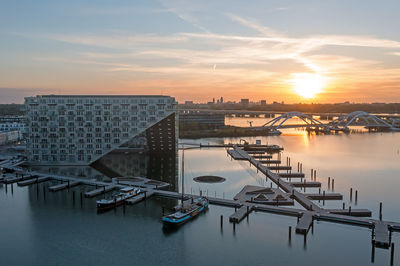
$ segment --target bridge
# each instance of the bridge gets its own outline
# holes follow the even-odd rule
[[[340,132],[338,131],[346,132],[350,132],[349,126],[363,126],[371,131],[400,131],[400,128],[395,126],[395,122],[391,124],[381,118],[363,111],[356,111],[342,116],[328,123],[324,123],[319,120],[314,118],[310,115],[299,112],[289,112],[271,120],[260,127],[256,127],[259,129],[261,128],[266,129],[273,135],[277,135],[281,133],[278,129],[285,128],[306,128],[311,131],[321,131],[325,133],[330,133],[331,131]],[[304,124],[293,124],[285,125],[286,122],[293,118],[298,118],[304,122]]]
[[[278,133],[280,128],[290,128],[305,127],[309,129],[311,129],[311,128],[325,131],[329,130],[329,126],[314,118],[310,115],[301,113],[302,112],[288,112],[271,120],[260,127],[270,130],[268,131]],[[293,118],[298,118],[303,121],[306,123],[304,124],[288,125],[284,125],[286,121]]]

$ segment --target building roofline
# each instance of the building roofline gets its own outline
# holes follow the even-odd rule
[[[32,97],[71,97],[110,97],[134,97],[138,98],[143,97],[155,97],[153,98],[160,97],[171,97],[173,96],[163,95],[58,95],[51,94],[47,95],[43,95],[31,96]],[[31,97],[27,97],[25,98],[29,98]]]

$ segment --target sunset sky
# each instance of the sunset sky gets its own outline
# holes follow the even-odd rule
[[[77,1],[17,0],[2,0],[0,12],[0,103],[23,103],[23,97],[39,94],[162,94],[175,96],[178,101],[193,100],[200,103],[223,96],[225,100],[239,100],[246,97],[252,100],[283,101],[290,103],[305,102],[400,102],[400,0],[378,0],[293,1],[273,0],[265,1],[157,1],[83,0]]]

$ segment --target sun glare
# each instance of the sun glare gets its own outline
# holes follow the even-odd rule
[[[326,82],[326,78],[322,76],[317,74],[305,73],[296,73],[292,74],[293,78],[288,82],[292,85],[292,87],[297,94],[304,98],[312,98],[316,97],[317,94],[322,92],[322,90],[324,87]]]

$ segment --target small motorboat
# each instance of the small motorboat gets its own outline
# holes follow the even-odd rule
[[[137,195],[142,191],[138,188],[129,187],[125,187],[121,189],[116,193],[112,194],[111,198],[107,198],[96,201],[98,211],[103,211],[111,209],[124,203],[124,201]]]

